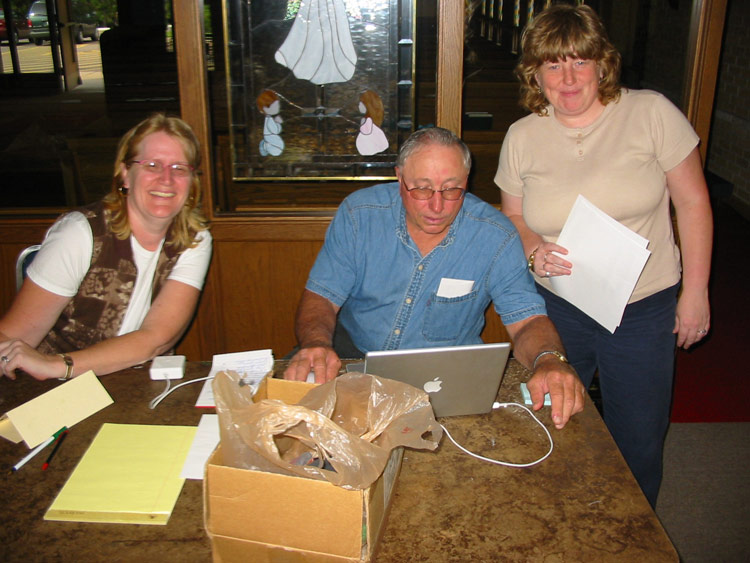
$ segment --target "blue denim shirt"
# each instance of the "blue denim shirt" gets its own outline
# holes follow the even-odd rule
[[[325,242],[310,273],[306,288],[341,307],[338,320],[349,333],[354,344],[362,351],[443,346],[481,343],[480,335],[485,323],[484,312],[491,301],[506,326],[546,312],[542,297],[537,293],[527,266],[519,235],[512,223],[499,211],[471,194],[466,194],[462,207],[443,241],[423,258],[408,232],[398,183],[388,183],[356,191],[343,201],[327,231]],[[442,297],[437,294],[442,278],[473,281],[473,288],[461,297]]]

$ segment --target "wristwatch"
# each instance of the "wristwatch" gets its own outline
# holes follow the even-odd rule
[[[536,357],[533,363],[532,371],[535,371],[538,362],[543,356],[548,355],[553,355],[561,362],[565,363],[569,363],[567,359],[563,354],[558,351],[552,350],[547,350],[539,353]]]
[[[66,372],[64,377],[58,378],[59,380],[64,381],[70,380],[72,376],[74,363],[72,358],[69,355],[60,353],[61,354],[56,354],[63,359],[66,366]]]

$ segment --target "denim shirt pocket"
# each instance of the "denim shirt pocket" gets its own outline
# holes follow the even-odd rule
[[[434,292],[427,303],[422,332],[425,340],[436,343],[441,342],[452,342],[458,338],[466,324],[467,316],[471,314],[479,293],[476,289],[467,294],[459,297],[448,298],[437,296]]]

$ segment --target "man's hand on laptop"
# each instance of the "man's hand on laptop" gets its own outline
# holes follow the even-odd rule
[[[326,346],[308,346],[300,349],[290,361],[288,366],[284,372],[284,379],[300,381],[306,381],[309,373],[314,371],[315,375],[315,383],[321,384],[333,379],[337,376],[341,367],[341,361],[333,348]]]
[[[551,401],[551,416],[556,428],[561,430],[569,420],[571,416],[583,410],[585,393],[585,389],[575,371],[569,364],[558,360],[555,356],[551,355],[539,361],[533,375],[526,384],[531,397],[533,410],[538,410],[544,405],[544,395],[549,392]]]

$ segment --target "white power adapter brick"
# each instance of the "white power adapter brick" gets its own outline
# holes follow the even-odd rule
[[[184,377],[184,367],[186,359],[185,355],[172,355],[170,356],[158,356],[153,359],[150,369],[150,378],[153,380],[180,379]]]

